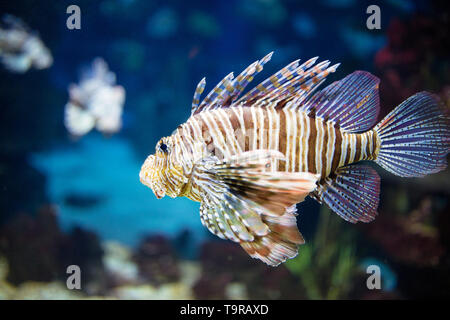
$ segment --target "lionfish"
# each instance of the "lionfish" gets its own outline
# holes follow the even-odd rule
[[[446,166],[446,156],[450,149],[450,119],[441,108],[438,98],[427,92],[417,93],[399,105],[380,122],[375,125],[379,109],[379,79],[368,72],[357,71],[313,94],[330,73],[335,72],[339,64],[331,65],[328,60],[316,64],[317,56],[300,65],[298,60],[288,65],[239,98],[246,86],[271,58],[272,53],[253,63],[235,78],[231,72],[199,103],[205,84],[204,78],[200,81],[194,94],[191,116],[169,136],[157,141],[155,154],[147,157],[140,171],[140,181],[152,189],[157,198],[183,196],[200,203],[200,217],[203,225],[218,237],[239,243],[251,257],[259,259],[273,267],[297,255],[298,247],[304,240],[296,225],[297,205],[309,195],[320,203],[324,203],[343,219],[350,222],[369,222],[376,218],[380,189],[380,178],[374,169],[358,162],[365,160],[374,161],[393,174],[404,177],[419,177],[443,170]]]
[[[95,58],[91,67],[83,72],[79,85],[71,84],[69,88],[69,93],[70,99],[65,108],[65,116],[64,123],[68,131],[75,137],[85,135],[94,128],[105,134],[112,134],[118,132],[122,126],[122,117],[123,107],[125,100],[125,91],[123,87],[116,84],[116,77],[114,73],[109,70],[106,62],[101,58]]]
[[[9,71],[20,73],[24,73],[32,67],[39,69],[44,69],[50,67],[53,62],[53,58],[49,50],[44,44],[37,33],[30,30],[28,26],[20,19],[11,15],[4,15],[2,18],[2,24],[0,27],[0,60]]]

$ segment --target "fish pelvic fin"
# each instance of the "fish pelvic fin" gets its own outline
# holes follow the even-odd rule
[[[325,203],[333,211],[345,220],[352,223],[361,222],[370,222],[374,220],[377,215],[377,210],[379,202],[380,182],[380,177],[374,169],[365,165],[356,164],[337,169],[335,174],[320,181],[318,187],[311,195],[320,203]]]
[[[379,140],[379,146],[376,155],[375,161],[385,169],[396,175],[404,177],[419,177],[438,172],[446,168],[447,164],[446,157],[450,150],[450,117],[444,110],[438,97],[428,92],[419,92],[406,100],[398,106],[390,113],[374,128]]]
[[[244,241],[240,242],[241,247],[252,257],[258,259],[271,266],[277,266],[287,260],[295,257],[298,253],[298,246],[305,243],[304,239],[297,227],[296,218],[296,205],[292,205],[286,209],[282,216],[276,216],[278,217],[262,215],[261,220],[270,228],[268,234],[264,236],[256,236],[253,241]]]
[[[275,266],[297,254],[297,245],[303,243],[303,239],[296,226],[295,215],[295,204],[304,200],[305,197],[317,187],[316,183],[319,176],[311,173],[294,173],[271,171],[270,164],[275,160],[281,160],[285,158],[280,152],[271,150],[257,150],[243,153],[225,160],[220,161],[215,157],[205,157],[194,166],[193,176],[194,182],[201,191],[202,197],[200,215],[202,223],[214,234],[224,239],[228,239],[239,243],[253,257],[261,260],[270,265]]]

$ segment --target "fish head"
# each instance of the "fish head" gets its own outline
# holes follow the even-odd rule
[[[155,149],[155,154],[148,156],[141,168],[140,174],[139,175],[141,183],[151,188],[157,198],[160,199],[167,195],[173,198],[179,196],[186,182],[183,173],[183,167],[175,161],[174,153],[177,152],[172,137],[166,137],[157,142]]]

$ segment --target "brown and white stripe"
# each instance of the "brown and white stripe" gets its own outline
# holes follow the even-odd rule
[[[191,117],[185,124],[181,125],[176,133],[177,140],[182,146],[183,157],[187,156],[189,163],[204,156],[196,154],[185,155],[190,150],[198,153],[200,149],[221,159],[226,158],[246,151],[259,150],[277,150],[283,153],[287,159],[274,164],[273,170],[296,172],[310,172],[319,174],[324,178],[335,172],[337,168],[362,160],[373,159],[375,151],[375,136],[372,130],[359,134],[344,132],[331,121],[327,121],[307,114],[303,111],[286,108],[278,109],[269,106],[261,107],[232,106],[234,107],[204,111]],[[195,142],[203,144],[202,148],[194,147]]]

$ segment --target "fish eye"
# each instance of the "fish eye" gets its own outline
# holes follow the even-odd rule
[[[165,153],[169,152],[168,151],[168,148],[166,144],[165,143],[161,143],[159,146],[160,150]]]

